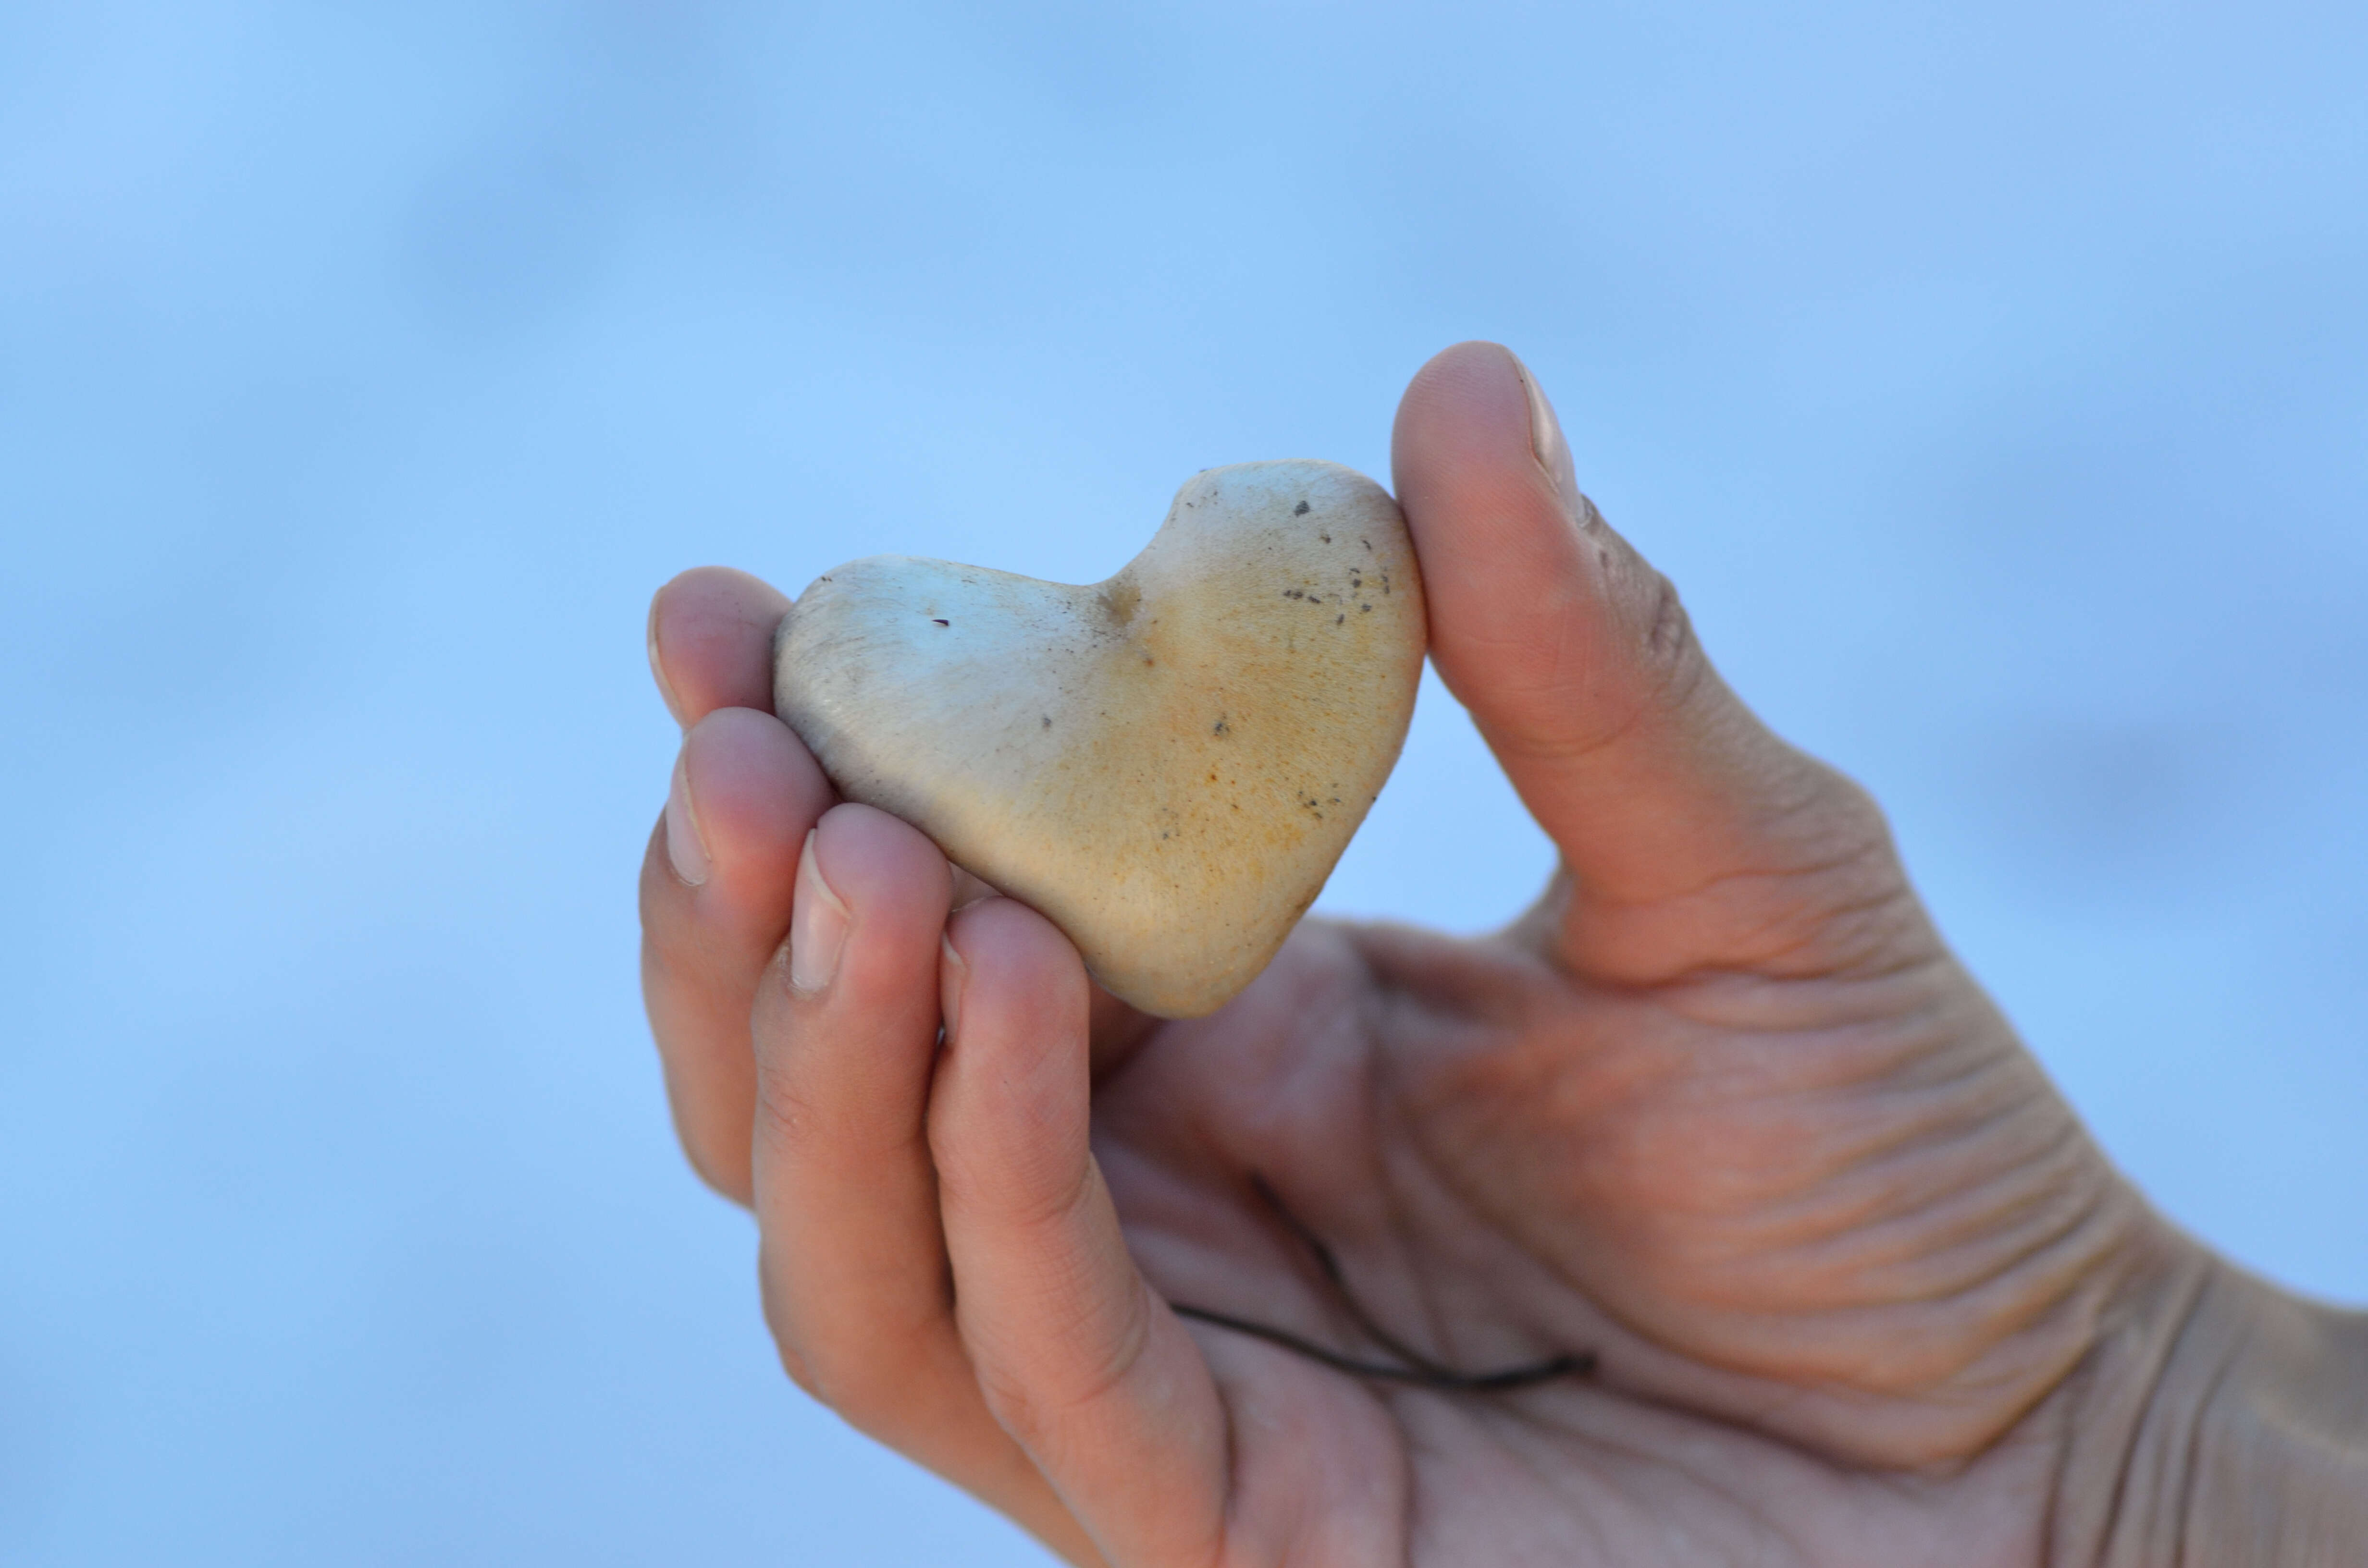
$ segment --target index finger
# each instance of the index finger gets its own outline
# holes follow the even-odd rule
[[[687,729],[718,708],[741,707],[773,712],[772,641],[791,601],[786,596],[757,577],[730,568],[709,565],[686,571],[665,585],[653,598],[647,627],[649,659],[660,693],[678,724]]]

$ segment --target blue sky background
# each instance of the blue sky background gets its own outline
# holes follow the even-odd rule
[[[2122,1163],[2185,1225],[2294,1287],[2368,1301],[2368,13],[2355,4],[1346,5],[204,5],[18,0],[0,6],[0,802],[18,827],[0,956],[0,1559],[19,1563],[1037,1562],[1019,1534],[807,1404],[780,1378],[756,1312],[750,1227],[697,1187],[674,1152],[634,988],[632,878],[675,745],[643,662],[646,596],[680,567],[726,561],[794,588],[839,560],[891,548],[1088,581],[1124,562],[1193,470],[1258,457],[1323,456],[1383,475],[1395,397],[1429,353],[1468,335],[1513,343],[1557,397],[1584,483],[1681,587],[1730,679],[1779,726],[1874,786],[1942,923]],[[1527,900],[1548,859],[1451,700],[1429,689],[1402,768],[1326,893],[1328,907],[1485,928]]]

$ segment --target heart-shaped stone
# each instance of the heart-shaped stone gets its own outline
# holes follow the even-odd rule
[[[1427,635],[1423,595],[1404,519],[1390,495],[1362,475],[1331,463],[1279,460],[1207,470],[1183,486],[1159,532],[1129,565],[1106,582],[1079,587],[931,560],[881,555],[839,567],[806,588],[782,624],[777,642],[775,703],[846,797],[888,810],[928,834],[953,861],[1047,915],[1072,939],[1102,985],[1150,1013],[1180,1018],[1213,1011],[1258,974],[1315,898],[1395,763],[1412,712]]]

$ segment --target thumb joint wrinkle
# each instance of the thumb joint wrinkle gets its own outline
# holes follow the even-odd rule
[[[1691,619],[1674,585],[1666,576],[1656,574],[1652,608],[1645,640],[1646,653],[1655,665],[1665,668],[1683,665],[1696,643]]]

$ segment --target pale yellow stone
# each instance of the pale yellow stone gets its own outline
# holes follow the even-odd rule
[[[1424,601],[1415,558],[1397,505],[1370,479],[1329,462],[1276,461],[1207,470],[1183,486],[1161,529],[1130,565],[1106,582],[1080,587],[930,560],[882,555],[841,566],[807,587],[783,623],[777,644],[776,704],[846,797],[888,810],[928,834],[953,861],[1048,916],[1072,939],[1102,985],[1150,1013],[1178,1018],[1212,1012],[1256,977],[1315,897],[1395,764],[1410,720],[1426,641]]]

